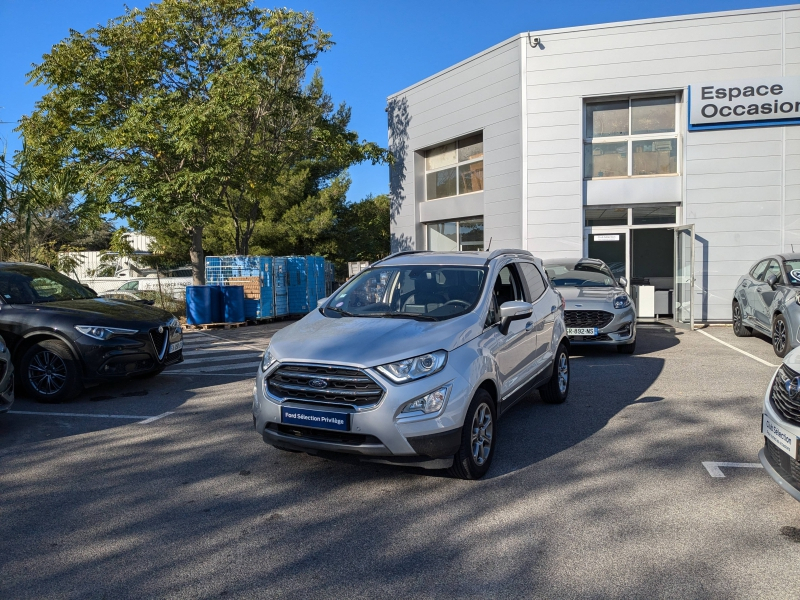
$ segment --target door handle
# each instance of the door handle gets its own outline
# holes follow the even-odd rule
[[[552,313],[556,312],[556,311],[558,307],[557,306],[553,306],[552,305],[550,313],[551,312]]]
[[[531,331],[533,327],[533,323],[529,321],[529,322],[526,323],[525,330],[527,331]]]

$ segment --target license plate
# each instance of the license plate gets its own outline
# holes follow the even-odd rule
[[[597,328],[567,328],[567,336],[596,336],[598,331]]]
[[[281,407],[281,422],[287,424],[342,431],[350,431],[350,414],[346,413],[299,408],[285,407]]]
[[[775,444],[775,445],[795,460],[797,456],[797,437],[790,432],[770,420],[766,415],[762,415],[762,434]]]
[[[170,354],[182,349],[183,347],[183,340],[170,344],[168,352]]]

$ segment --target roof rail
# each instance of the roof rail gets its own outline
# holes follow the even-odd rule
[[[490,261],[500,256],[507,255],[520,255],[529,256],[533,259],[533,255],[530,251],[518,249],[499,249],[492,252],[488,257],[485,264],[488,265]]]
[[[396,252],[374,262],[370,266],[376,265],[393,258],[403,255],[413,254],[420,253],[428,252],[429,251],[406,250]]]

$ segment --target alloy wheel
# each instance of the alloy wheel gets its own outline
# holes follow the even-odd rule
[[[473,416],[471,441],[472,449],[472,456],[475,463],[479,466],[483,465],[490,456],[493,432],[493,424],[491,408],[485,403],[481,403],[477,408]]]
[[[67,367],[63,359],[55,353],[45,350],[34,355],[31,360],[28,369],[28,379],[31,386],[39,393],[45,395],[52,395],[61,391],[67,379]]]
[[[558,368],[558,386],[561,394],[565,394],[567,390],[569,379],[569,365],[567,355],[563,352],[559,355],[557,370]]]
[[[743,324],[741,310],[740,306],[736,303],[733,309],[733,327],[735,332],[739,332],[741,329]]]
[[[774,349],[777,354],[781,354],[785,349],[787,339],[785,323],[781,319],[777,319],[774,324],[772,339]]]

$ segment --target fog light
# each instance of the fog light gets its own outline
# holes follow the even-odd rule
[[[403,408],[402,413],[420,413],[427,414],[439,412],[446,402],[449,394],[450,386],[444,386],[420,398],[409,403]]]

